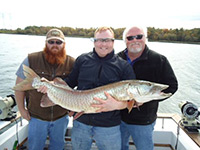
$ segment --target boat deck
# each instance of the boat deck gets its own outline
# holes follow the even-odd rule
[[[179,115],[173,114],[158,114],[158,119],[157,119],[155,127],[153,136],[154,142],[154,150],[175,150],[175,148],[178,150],[200,150],[200,133],[188,133],[180,126],[178,126],[178,123],[180,119],[181,119]],[[67,131],[66,134],[66,141],[65,150],[72,150],[71,140],[70,136],[71,134],[72,122],[72,118],[70,118],[69,126]],[[136,150],[136,149],[133,142],[131,138],[130,139],[129,146],[129,150]],[[91,148],[91,150],[98,150],[97,146],[96,145],[94,141]],[[184,144],[186,143],[191,143],[189,144]],[[48,148],[48,144],[47,142],[47,146]],[[180,130],[179,131],[179,132],[176,131]]]
[[[165,115],[163,114],[159,114],[159,116],[156,122],[156,123],[153,136],[154,140],[155,150],[200,150],[200,133],[188,133],[183,130],[178,124],[180,117],[179,115],[169,114]],[[12,149],[13,145],[16,141],[18,135],[18,140],[20,144],[20,146],[22,146],[26,147],[27,145],[28,123],[28,121],[24,120],[18,121],[14,125],[4,132],[0,134],[0,149]],[[72,150],[72,148],[70,134],[72,126],[72,118],[70,118],[70,120],[65,140],[66,142],[65,146],[65,150]],[[130,140],[130,149],[128,150],[134,150],[136,149],[131,139]],[[98,150],[97,146],[96,146],[95,142],[93,142],[91,150]],[[48,144],[49,142],[47,138],[46,146],[45,150],[48,150]],[[27,150],[27,148],[24,148],[24,150]]]

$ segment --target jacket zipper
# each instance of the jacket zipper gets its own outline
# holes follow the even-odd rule
[[[99,69],[98,75],[98,79],[100,79],[100,77],[102,69],[102,64]]]
[[[54,106],[51,106],[51,121],[53,121],[54,113],[53,115]],[[55,77],[56,73],[55,74],[56,70],[55,72],[55,67],[53,67],[52,72],[52,79]]]

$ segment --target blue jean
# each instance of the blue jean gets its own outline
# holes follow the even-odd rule
[[[68,115],[54,121],[45,121],[38,119],[32,117],[30,121],[29,122],[28,138],[28,142],[29,150],[43,150],[44,146],[45,148],[45,143],[48,135],[50,143],[48,149],[51,150],[63,150],[65,145],[65,135],[69,119],[68,116]]]
[[[72,142],[72,146],[73,150],[90,150],[93,140],[95,141],[98,148],[98,150],[120,150],[121,148],[121,140],[120,125],[112,127],[99,127],[86,125],[75,120],[74,122],[73,120],[73,125],[71,137]]]
[[[154,149],[153,136],[153,132],[155,124],[155,122],[149,125],[136,125],[128,124],[122,121],[120,127],[121,131],[122,143],[122,150],[129,150],[129,142],[130,136],[131,136],[135,145],[137,150],[152,150]]]

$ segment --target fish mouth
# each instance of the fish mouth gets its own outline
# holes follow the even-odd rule
[[[162,91],[166,89],[170,86],[169,85],[161,84],[156,84],[154,85],[153,86],[150,90],[151,93],[156,93],[165,97],[168,97],[172,95],[171,93],[166,93]]]
[[[160,92],[160,96],[161,95],[165,98],[167,98],[171,96],[172,94],[173,93],[168,93]]]
[[[169,86],[170,85],[156,83],[154,86],[154,88],[159,89],[161,90],[159,91],[162,91],[168,88]]]
[[[168,85],[164,85],[161,87],[161,91],[166,89],[170,86]]]

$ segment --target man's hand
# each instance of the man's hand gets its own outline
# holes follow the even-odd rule
[[[105,112],[110,111],[123,109],[127,107],[127,102],[125,101],[118,101],[112,97],[109,93],[105,92],[104,92],[107,98],[107,100],[103,100],[99,98],[96,97],[93,99],[97,101],[101,104],[94,104],[90,105],[93,107],[100,108],[95,112]]]
[[[37,92],[42,92],[40,93],[46,94],[48,89],[46,86],[40,86],[37,90]],[[53,81],[49,81],[45,78],[42,77],[41,80],[43,82],[48,82],[55,83]]]
[[[48,89],[46,86],[40,86],[37,90],[37,92],[42,92],[40,93],[46,94]]]
[[[42,77],[41,80],[43,82],[47,82],[53,84],[58,84],[67,85],[65,81],[64,81],[60,78],[56,77],[58,78],[56,78],[52,81],[48,81],[46,78]],[[47,93],[48,88],[45,86],[40,86],[37,90],[37,91],[42,93],[45,94]]]
[[[22,117],[28,121],[31,119],[30,115],[28,111],[29,110],[23,109],[25,110],[20,110],[20,113]]]

